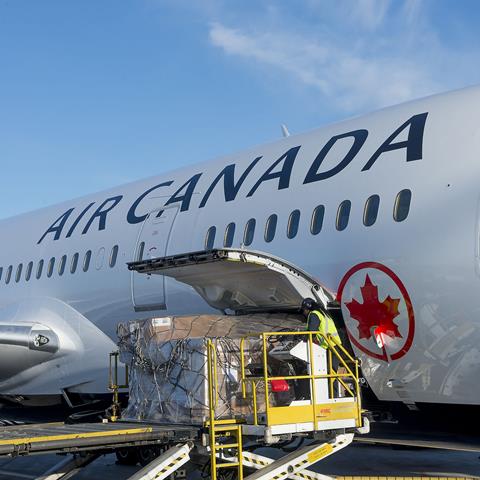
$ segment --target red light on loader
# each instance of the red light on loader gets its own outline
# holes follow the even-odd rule
[[[278,379],[280,380],[272,380],[270,381],[271,387],[271,391],[275,393],[280,392],[285,392],[289,391],[289,386],[286,380],[282,379]]]

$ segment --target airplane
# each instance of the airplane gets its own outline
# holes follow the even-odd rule
[[[247,249],[282,259],[318,280],[339,301],[343,319],[341,323],[355,355],[361,360],[363,375],[375,401],[424,412],[442,408],[479,408],[480,386],[475,380],[480,372],[480,203],[478,147],[480,143],[480,87],[472,87],[405,103],[231,155],[58,204],[0,221],[0,396],[3,401],[26,406],[87,405],[90,400],[107,395],[107,355],[116,348],[116,323],[148,317],[210,312],[213,307],[189,285],[163,275],[146,275],[127,269],[127,262],[218,248]]]

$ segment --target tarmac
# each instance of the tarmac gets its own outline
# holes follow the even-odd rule
[[[375,478],[388,476],[397,478],[404,477],[423,477],[422,480],[428,477],[450,477],[476,479],[480,479],[480,458],[478,452],[466,452],[421,448],[394,448],[390,446],[361,444],[357,443],[350,446],[335,456],[330,457],[317,464],[313,469],[325,475],[336,477],[348,477],[357,476]],[[0,459],[0,480],[35,479],[64,458],[54,455],[37,456]],[[141,467],[117,465],[115,455],[111,454],[100,457],[72,478],[76,480],[125,480]],[[196,471],[189,475],[189,480],[197,480],[201,478],[200,472]]]

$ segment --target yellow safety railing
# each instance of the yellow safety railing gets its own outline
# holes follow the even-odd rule
[[[247,399],[249,389],[251,394],[251,404],[253,416],[253,425],[280,425],[311,422],[314,430],[320,430],[322,420],[355,420],[355,426],[359,427],[362,423],[359,378],[359,364],[335,337],[318,332],[302,331],[290,331],[288,332],[269,332],[247,335],[240,340],[240,382],[243,399]],[[222,415],[217,418],[216,412],[219,406],[218,359],[216,343],[211,339],[207,339],[207,349],[208,411],[208,419],[204,424],[208,430],[211,464],[211,480],[217,480],[218,469],[231,467],[237,469],[238,479],[242,480],[242,424],[247,423],[247,418],[226,418]],[[307,374],[297,375],[269,375],[269,343],[271,339],[297,336],[307,340],[307,356],[309,369]],[[270,403],[271,382],[277,380],[289,381],[298,380],[308,380],[310,389],[310,397],[307,404],[300,405],[276,406]],[[247,376],[246,356],[252,352],[245,349],[248,341],[257,342],[252,351],[261,354],[263,373],[257,376]],[[327,373],[315,373],[315,340],[321,336],[327,345]],[[343,387],[344,393],[351,401],[327,402],[325,398],[317,399],[316,382],[322,379],[327,381],[328,401],[338,399],[341,395],[336,395],[335,382]],[[223,450],[236,452],[229,457],[236,457],[236,461],[224,461],[219,453]],[[335,357],[338,361],[339,367],[343,367],[344,372],[335,371],[332,364]],[[259,421],[260,400],[265,421]],[[258,389],[263,384],[263,390]]]
[[[288,412],[282,410],[287,407],[275,407],[270,404],[269,398],[271,381],[280,380],[308,380],[310,384],[310,407],[311,413],[306,415],[313,422],[315,430],[319,428],[321,413],[329,410],[326,405],[317,403],[315,381],[322,379],[328,379],[329,400],[335,399],[335,382],[341,384],[346,394],[354,400],[353,410],[343,414],[355,417],[356,426],[361,426],[361,406],[358,363],[340,343],[336,338],[331,335],[320,332],[302,331],[292,331],[288,332],[265,332],[261,334],[255,334],[244,337],[240,342],[241,382],[243,398],[247,398],[247,385],[250,385],[252,395],[253,417],[254,424],[258,426],[258,399],[257,390],[260,383],[264,383],[264,393],[263,397],[265,408],[266,425],[276,424],[277,415],[273,419],[272,412],[286,414],[291,422],[300,421],[295,415],[295,408],[301,411],[303,419],[306,412],[305,406],[300,407],[290,406]],[[309,363],[309,373],[304,375],[269,376],[268,339],[274,337],[286,337],[302,336],[307,338]],[[245,345],[248,340],[261,340],[262,350],[263,376],[246,376]],[[314,340],[319,337],[323,337],[327,345],[327,374],[315,374]],[[338,361],[339,365],[345,369],[345,373],[334,370],[332,364],[335,357]],[[340,407],[332,405],[328,408],[339,411]],[[346,382],[353,383],[353,389],[349,386]],[[343,410],[347,412],[344,405]]]

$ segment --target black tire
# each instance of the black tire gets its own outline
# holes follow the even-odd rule
[[[155,459],[160,454],[160,450],[157,448],[153,446],[146,446],[142,447],[138,447],[137,450],[137,457],[140,464],[140,465],[145,466]]]
[[[125,465],[136,465],[139,461],[139,457],[137,453],[136,449],[130,448],[123,448],[121,449],[117,449],[115,452],[118,464]]]

